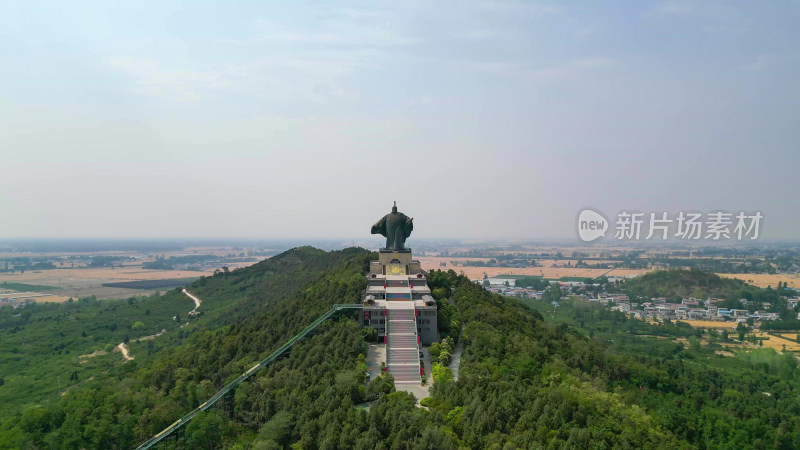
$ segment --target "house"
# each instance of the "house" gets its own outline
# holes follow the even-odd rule
[[[619,303],[611,308],[611,309],[616,311],[627,312],[631,310],[631,308],[629,303]]]
[[[515,286],[516,280],[517,279],[503,278],[488,278],[485,280],[488,280],[490,286]]]
[[[779,318],[779,314],[765,311],[756,311],[755,315],[757,315],[760,320],[778,320]]]
[[[687,312],[687,316],[689,320],[700,320],[708,318],[710,313],[708,310],[697,308],[692,308]]]
[[[682,299],[681,304],[687,306],[694,306],[694,307],[698,306],[699,302],[698,299],[692,298],[688,298],[690,299]]]

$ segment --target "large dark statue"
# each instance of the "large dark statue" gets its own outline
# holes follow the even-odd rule
[[[405,241],[410,235],[413,229],[413,218],[410,218],[404,214],[397,212],[396,201],[391,213],[386,215],[371,227],[371,234],[381,234],[387,238],[386,245],[386,249],[393,250],[405,250],[404,245]]]

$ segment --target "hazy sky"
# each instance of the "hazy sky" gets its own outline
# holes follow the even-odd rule
[[[762,236],[800,240],[800,5],[797,1],[541,2],[217,2],[103,2],[0,1],[0,237],[366,237],[372,224],[397,200],[401,210],[414,218],[416,237],[489,237],[534,238],[572,237],[577,212],[587,205],[613,216],[618,211],[742,210],[763,212]]]

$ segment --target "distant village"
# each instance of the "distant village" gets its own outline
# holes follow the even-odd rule
[[[36,297],[45,297],[49,295],[33,292],[16,292],[16,291],[0,289],[0,306],[9,305],[16,309],[27,304],[31,304],[36,302]]]
[[[746,322],[749,318],[758,321],[779,320],[779,313],[765,310],[758,310],[751,312],[745,309],[729,309],[716,307],[716,303],[724,301],[724,299],[712,298],[703,300],[695,298],[682,298],[680,303],[671,303],[664,297],[652,298],[647,302],[632,304],[627,294],[614,294],[602,292],[595,295],[581,294],[570,294],[570,296],[578,297],[590,302],[608,306],[612,310],[622,312],[632,317],[640,319],[677,320],[700,320]],[[541,299],[545,292],[527,287],[516,286],[516,280],[512,278],[487,278],[472,280],[484,286],[489,291],[507,296]],[[559,282],[562,292],[572,292],[585,289],[586,283],[574,281]],[[800,297],[795,297],[787,300],[787,309],[793,310],[800,302]],[[760,307],[769,309],[771,304],[764,302]],[[747,306],[748,299],[740,299],[741,304]],[[800,312],[796,318],[800,319]]]

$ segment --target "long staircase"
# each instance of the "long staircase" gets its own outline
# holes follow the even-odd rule
[[[418,344],[416,319],[413,305],[409,308],[388,308],[387,313],[387,342],[387,369],[394,377],[396,383],[420,383],[419,344]]]

